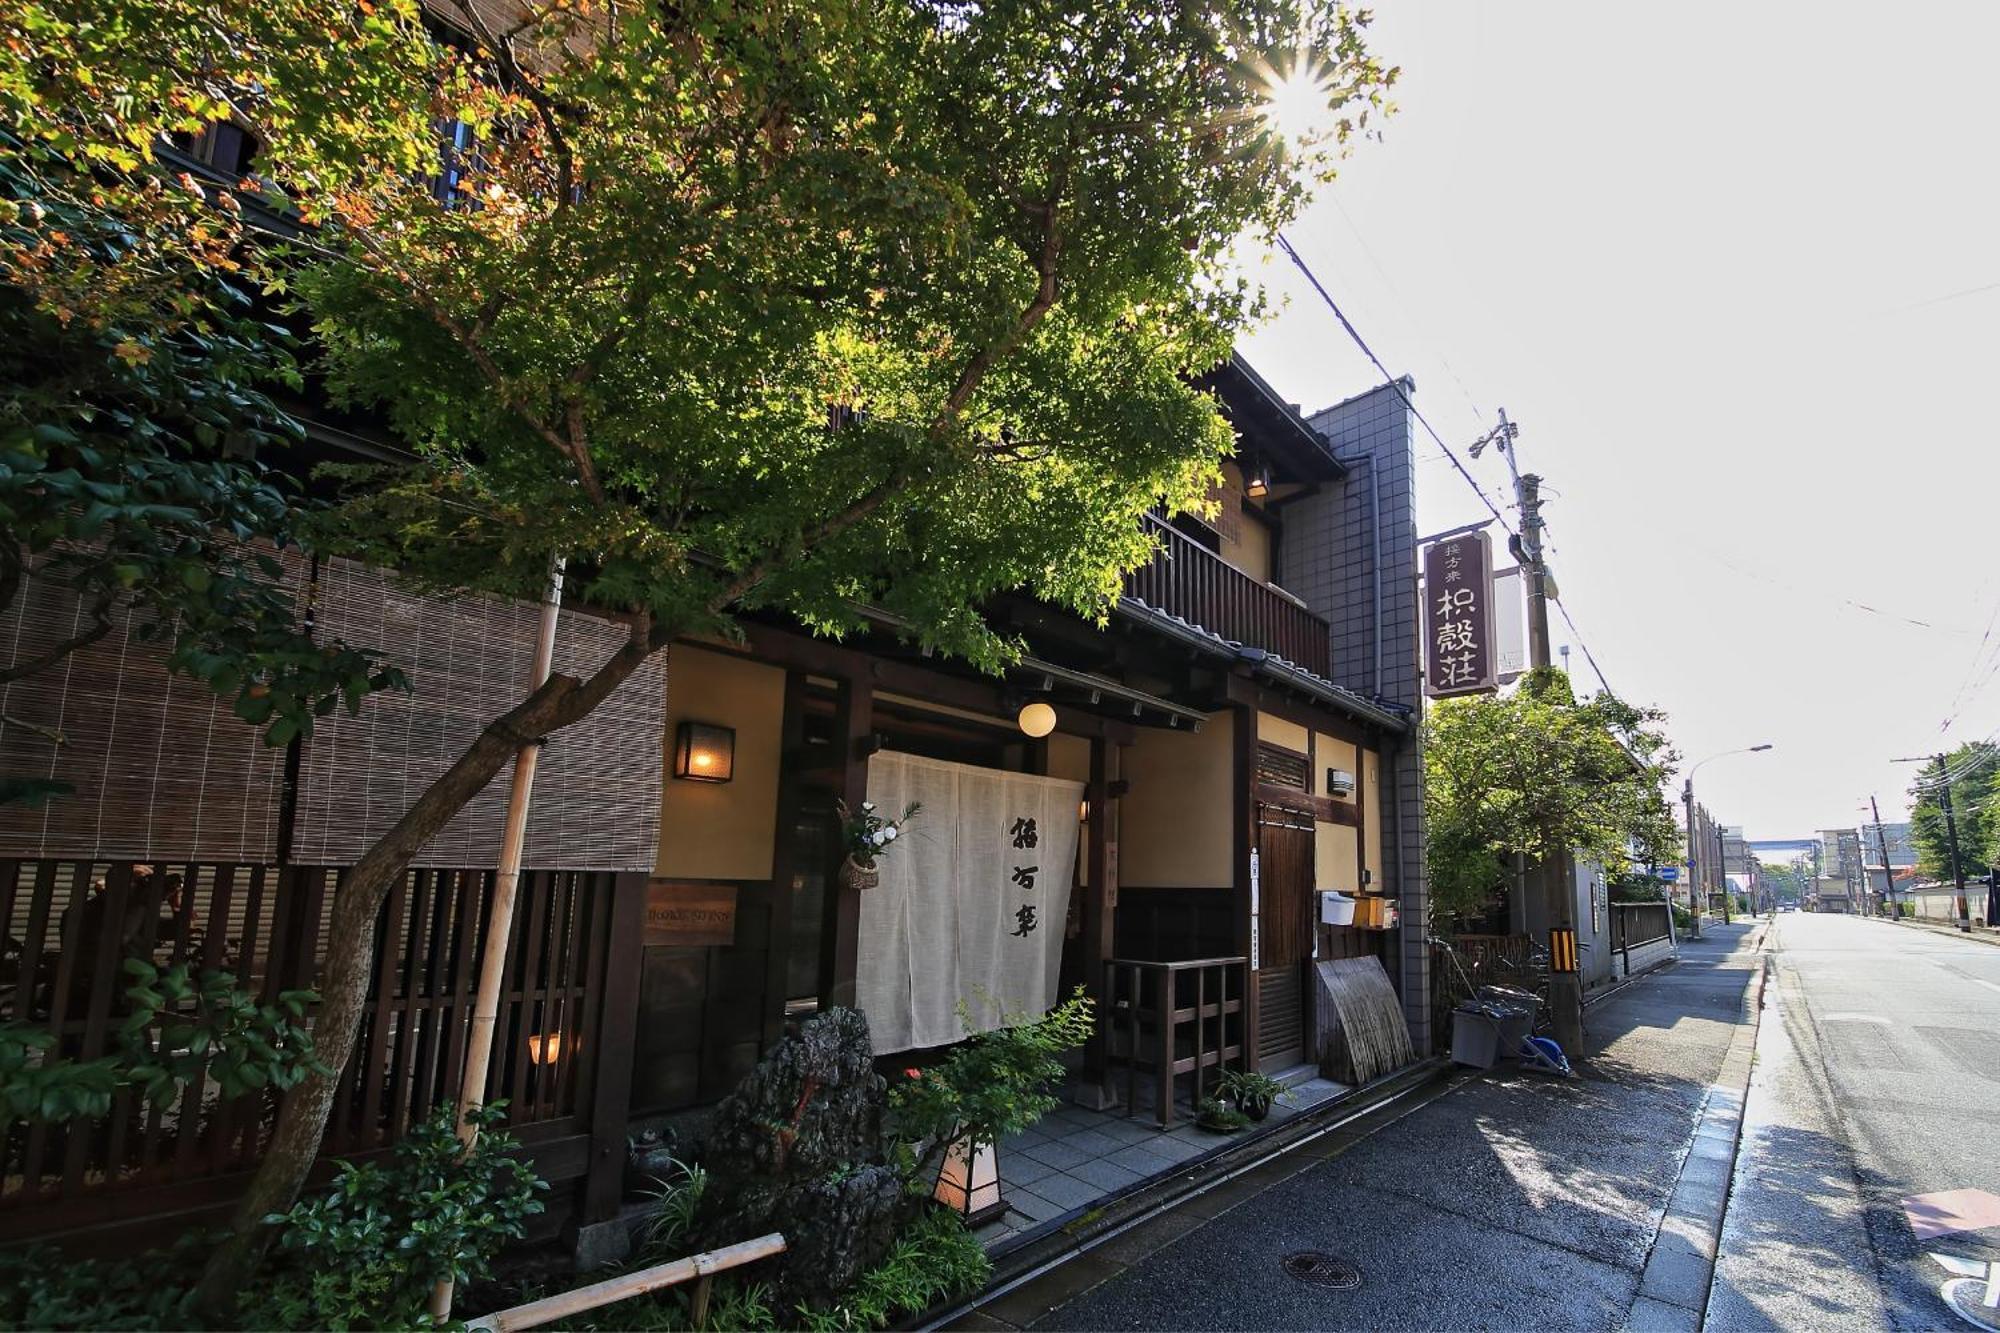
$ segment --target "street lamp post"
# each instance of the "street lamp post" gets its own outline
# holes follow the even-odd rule
[[[1700,848],[1696,830],[1694,814],[1695,807],[1693,778],[1700,768],[1716,759],[1738,754],[1766,752],[1774,748],[1770,742],[1713,754],[1696,763],[1689,771],[1684,783],[1684,799],[1687,829],[1690,887],[1691,935],[1698,939],[1701,934],[1701,889],[1699,872]],[[1727,893],[1726,864],[1718,862],[1723,872],[1725,899]]]

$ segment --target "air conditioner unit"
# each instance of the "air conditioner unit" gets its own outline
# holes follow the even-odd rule
[[[1330,766],[1326,771],[1326,794],[1339,799],[1353,796],[1356,781],[1353,774]]]

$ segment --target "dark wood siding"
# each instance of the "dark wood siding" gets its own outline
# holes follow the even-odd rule
[[[1234,894],[1230,888],[1173,888],[1128,886],[1120,886],[1114,921],[1114,952],[1119,958],[1168,962],[1230,955],[1235,947]]]
[[[225,970],[260,997],[312,986],[327,946],[326,924],[340,876],[324,869],[221,863],[158,863],[149,874],[128,862],[0,860],[0,912],[20,951],[0,964],[0,1021],[23,1021],[54,1031],[61,1049],[87,1059],[106,1052],[128,1009],[116,977],[124,956]],[[124,1093],[104,1119],[6,1126],[0,1180],[0,1243],[188,1207],[226,1204],[257,1161],[276,1115],[277,1098],[268,1092],[229,1099],[204,1078],[164,1104],[149,1107]],[[325,1146],[328,1155],[358,1155],[386,1147],[416,1119],[456,1097],[493,873],[486,870],[417,870],[395,887],[377,925],[379,952],[355,1055],[341,1073]],[[509,1122],[543,1144],[587,1138],[608,1006],[607,983],[614,905],[643,895],[643,876],[593,872],[529,872],[517,904],[488,1095],[509,1101]],[[579,1150],[564,1180],[581,1175],[591,1156]]]
[[[717,1100],[731,1091],[758,1061],[786,998],[774,988],[770,959],[773,913],[772,889],[768,883],[739,884],[735,943],[729,947],[646,947],[644,953],[638,1020],[632,1057],[632,1109],[635,1114],[658,1113]]]

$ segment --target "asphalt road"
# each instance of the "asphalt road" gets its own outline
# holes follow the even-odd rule
[[[1764,939],[1773,966],[1737,1164],[1705,1326],[1714,1330],[1963,1327],[1940,1298],[1939,1285],[1952,1275],[1932,1255],[2000,1261],[2000,947],[1867,919],[1786,913]],[[1990,1197],[1993,1226],[1925,1237],[1914,1231],[1906,1200],[1945,1191],[1981,1191]]]
[[[1506,1070],[1470,1079],[1372,1136],[1263,1184],[1211,1218],[1180,1217],[1173,1241],[1097,1264],[1096,1282],[1051,1308],[1026,1300],[999,1304],[971,1327],[1055,1329],[1616,1329],[1625,1325],[1639,1296],[1643,1271],[1691,1147],[1702,1106],[1737,1034],[1748,1032],[1755,929],[1739,924],[1687,949],[1680,965],[1645,978],[1589,1011],[1593,1052],[1580,1079],[1564,1083]],[[1354,1290],[1327,1290],[1287,1274],[1280,1261],[1302,1251],[1324,1251],[1359,1268],[1361,1282]],[[1719,1212],[1727,1171],[1718,1162],[1712,1187]],[[1703,1264],[1700,1288],[1677,1294],[1699,1308],[1708,1277]]]

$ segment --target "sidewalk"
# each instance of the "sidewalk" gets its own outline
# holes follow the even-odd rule
[[[1006,1207],[1004,1215],[976,1229],[975,1234],[996,1258],[1116,1196],[1152,1180],[1170,1176],[1189,1163],[1232,1147],[1231,1139],[1202,1130],[1185,1119],[1162,1131],[1146,1112],[1128,1118],[1122,1108],[1094,1111],[1067,1103],[1029,1130],[1002,1140],[996,1151]],[[1311,1078],[1291,1087],[1270,1113],[1269,1126],[1279,1127],[1353,1091],[1327,1079]]]
[[[1683,941],[1681,961],[1593,1004],[1587,1016],[1593,1051],[1577,1081],[1561,1082],[1507,1071],[1461,1079],[1419,1105],[1281,1154],[1242,1180],[1132,1229],[989,1303],[955,1326],[980,1329],[1465,1327],[1694,1328],[1705,1296],[1751,1046],[1761,924],[1710,925],[1706,940]],[[1282,1262],[1307,1251],[1358,1269],[1359,1283],[1346,1290],[1324,1285],[1330,1265],[1299,1277]]]
[[[1877,918],[1893,924],[1934,933],[1944,934],[1959,940],[1970,940],[1991,945],[2000,945],[2000,929],[1993,928],[1974,920],[1970,932],[1961,932],[1954,923],[1934,919],[1920,918],[1894,918],[1883,917]]]

